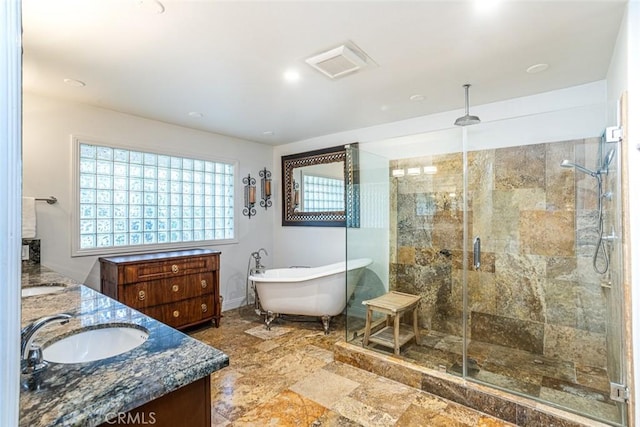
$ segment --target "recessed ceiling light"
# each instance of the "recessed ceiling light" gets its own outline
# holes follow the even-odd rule
[[[202,118],[204,113],[198,112],[193,111],[188,113],[189,116],[195,118]]]
[[[70,86],[75,87],[83,87],[87,85],[83,82],[79,80],[66,78],[62,80],[64,81],[64,83]]]
[[[475,0],[475,6],[476,10],[484,12],[484,11],[488,11],[494,9],[501,0]]]
[[[147,13],[152,14],[161,14],[165,12],[164,5],[160,1],[156,0],[138,0],[137,3],[139,9]]]
[[[526,69],[526,72],[530,74],[534,74],[542,72],[548,69],[550,65],[543,63],[539,63],[541,64],[536,64],[531,66]]]
[[[264,131],[263,134],[265,136],[273,136],[276,134],[272,131]]]
[[[411,96],[408,98],[412,101],[416,102],[420,102],[425,100],[425,96],[420,94],[415,94]]]
[[[299,81],[301,77],[299,72],[297,70],[293,69],[289,69],[284,72],[283,76],[285,80],[286,81],[292,83]]]

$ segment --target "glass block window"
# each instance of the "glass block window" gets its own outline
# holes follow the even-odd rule
[[[309,175],[303,175],[303,211],[309,212],[344,211],[345,207],[344,199],[345,195],[344,180],[319,176]]]
[[[187,242],[217,241],[234,239],[234,164],[125,149],[79,142],[77,148],[78,173],[77,178],[78,213],[77,217],[78,239],[76,252],[99,252],[103,249],[132,247],[144,245],[172,246],[189,246]]]

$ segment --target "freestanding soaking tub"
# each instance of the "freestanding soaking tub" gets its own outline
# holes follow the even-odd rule
[[[270,330],[270,325],[274,318],[281,314],[312,316],[321,317],[325,333],[328,334],[331,317],[342,313],[346,307],[346,303],[352,295],[364,269],[373,262],[370,258],[353,259],[317,267],[297,267],[270,269],[258,274],[251,274],[248,278],[254,282],[261,310],[265,317],[266,328]]]

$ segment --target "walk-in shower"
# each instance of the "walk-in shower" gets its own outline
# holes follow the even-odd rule
[[[361,352],[341,359],[371,370],[390,358],[417,366],[422,379],[416,383],[425,390],[466,405],[485,400],[492,403],[477,408],[498,417],[512,412],[512,401],[501,400],[505,392],[542,404],[615,425],[625,425],[626,405],[611,390],[624,390],[624,360],[621,341],[621,241],[611,231],[620,217],[618,144],[601,140],[598,128],[567,140],[565,128],[558,139],[545,123],[565,123],[552,114],[542,117],[528,117],[443,130],[371,145],[360,145],[361,228],[347,228],[347,259],[368,257],[374,260],[347,307],[347,344]],[[392,290],[421,296],[417,311],[421,343],[407,342],[397,357],[376,344],[361,348],[365,314],[362,303]],[[377,372],[395,379],[414,378],[400,368],[384,366]],[[517,418],[518,425],[550,425],[559,422],[542,418]],[[474,237],[482,238],[482,262],[476,270],[473,257]],[[594,249],[598,250],[597,273],[593,268]],[[502,391],[487,399],[487,388]],[[383,331],[385,318],[373,319]],[[607,274],[602,274],[606,249]],[[365,361],[380,353],[380,360]]]

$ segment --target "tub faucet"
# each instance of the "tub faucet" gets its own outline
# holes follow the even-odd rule
[[[67,324],[72,317],[70,314],[62,313],[54,315],[43,317],[33,322],[21,330],[21,369],[22,373],[28,373],[37,371],[47,366],[43,359],[41,347],[32,343],[36,335],[40,329],[52,323],[57,321],[61,324]]]
[[[260,248],[259,250],[252,253],[251,256],[254,258],[255,262],[254,272],[258,274],[263,273],[264,273],[266,268],[265,266],[261,264],[261,257],[260,252],[264,252],[265,255],[268,255],[268,253],[264,248]]]

